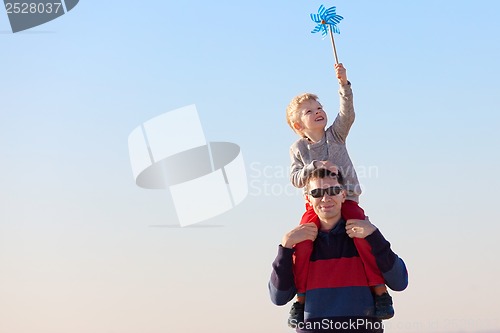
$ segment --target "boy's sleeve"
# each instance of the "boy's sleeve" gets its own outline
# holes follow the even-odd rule
[[[388,287],[395,291],[401,291],[407,288],[408,282],[408,273],[404,261],[393,252],[388,241],[384,237],[378,229],[374,232],[365,238],[372,248],[372,252],[376,260],[378,266]]]
[[[302,188],[305,186],[305,182],[310,173],[314,172],[314,160],[309,163],[304,164],[301,154],[296,144],[294,144],[290,149],[291,164],[290,171],[290,180],[292,185],[298,188]]]
[[[351,87],[350,82],[347,83],[349,84],[340,86],[339,90],[340,100],[340,109],[338,114],[335,120],[328,130],[330,130],[335,138],[340,142],[345,143],[349,132],[352,125],[355,119],[355,115],[353,103],[353,95]]]
[[[286,248],[279,245],[278,254],[272,265],[273,269],[271,275],[268,285],[271,301],[276,305],[284,305],[294,298],[296,291],[293,272],[293,262],[292,255],[295,250]]]

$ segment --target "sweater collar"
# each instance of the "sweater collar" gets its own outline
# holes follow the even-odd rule
[[[319,231],[318,234],[318,236],[325,237],[330,234],[339,234],[347,232],[345,230],[346,222],[342,217],[337,224],[329,231],[327,232],[323,231]]]
[[[317,142],[313,142],[309,139],[306,137],[303,138],[305,141],[309,149],[314,148],[318,146],[320,146],[324,144],[326,140],[326,131],[325,133],[321,139],[321,140]]]

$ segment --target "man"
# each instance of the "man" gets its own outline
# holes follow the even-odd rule
[[[383,332],[382,322],[374,317],[374,304],[363,262],[367,260],[359,254],[368,252],[373,257],[383,276],[388,287],[396,291],[403,291],[408,285],[408,274],[404,263],[391,249],[389,243],[369,220],[351,220],[347,224],[341,215],[341,207],[347,195],[342,187],[343,179],[338,171],[334,172],[327,169],[316,169],[306,182],[306,187],[308,199],[319,219],[320,230],[312,223],[299,225],[283,236],[273,267],[271,278],[268,285],[272,302],[277,305],[284,305],[294,298],[296,291],[293,272],[293,246],[305,240],[313,241],[313,250],[310,260],[307,282],[304,322],[296,322],[296,332]]]

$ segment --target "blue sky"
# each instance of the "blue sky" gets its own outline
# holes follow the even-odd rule
[[[344,18],[335,41],[340,61],[344,63],[354,91],[357,117],[348,139],[348,147],[364,188],[361,205],[407,264],[411,278],[408,290],[393,294],[397,316],[387,322],[387,332],[475,332],[500,329],[496,301],[500,296],[496,284],[500,279],[495,202],[499,167],[500,44],[498,35],[500,3],[494,0],[464,1],[295,1],[211,2],[188,0],[181,2],[150,1],[146,3],[81,1],[70,13],[44,25],[12,35],[5,11],[0,11],[0,31],[2,68],[0,122],[0,331],[12,333],[53,332],[199,332],[203,326],[222,332],[287,332],[286,320],[289,307],[273,307],[267,295],[267,281],[280,237],[298,223],[303,207],[302,198],[288,185],[289,146],[296,138],[285,122],[285,106],[294,95],[306,91],[317,93],[332,121],[339,107],[330,41],[313,34],[309,16],[322,4],[335,7]],[[131,130],[159,114],[195,103],[208,141],[236,142],[241,147],[248,173],[249,195],[241,205],[194,228],[174,228],[178,224],[169,191],[144,190],[135,185],[129,162],[127,140]],[[204,198],[193,193],[193,204]]]

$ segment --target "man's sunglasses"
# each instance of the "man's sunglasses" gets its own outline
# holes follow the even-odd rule
[[[329,196],[333,196],[337,195],[341,193],[343,189],[342,186],[334,186],[327,188],[323,189],[319,188],[311,190],[309,193],[313,198],[322,198],[326,192]]]

